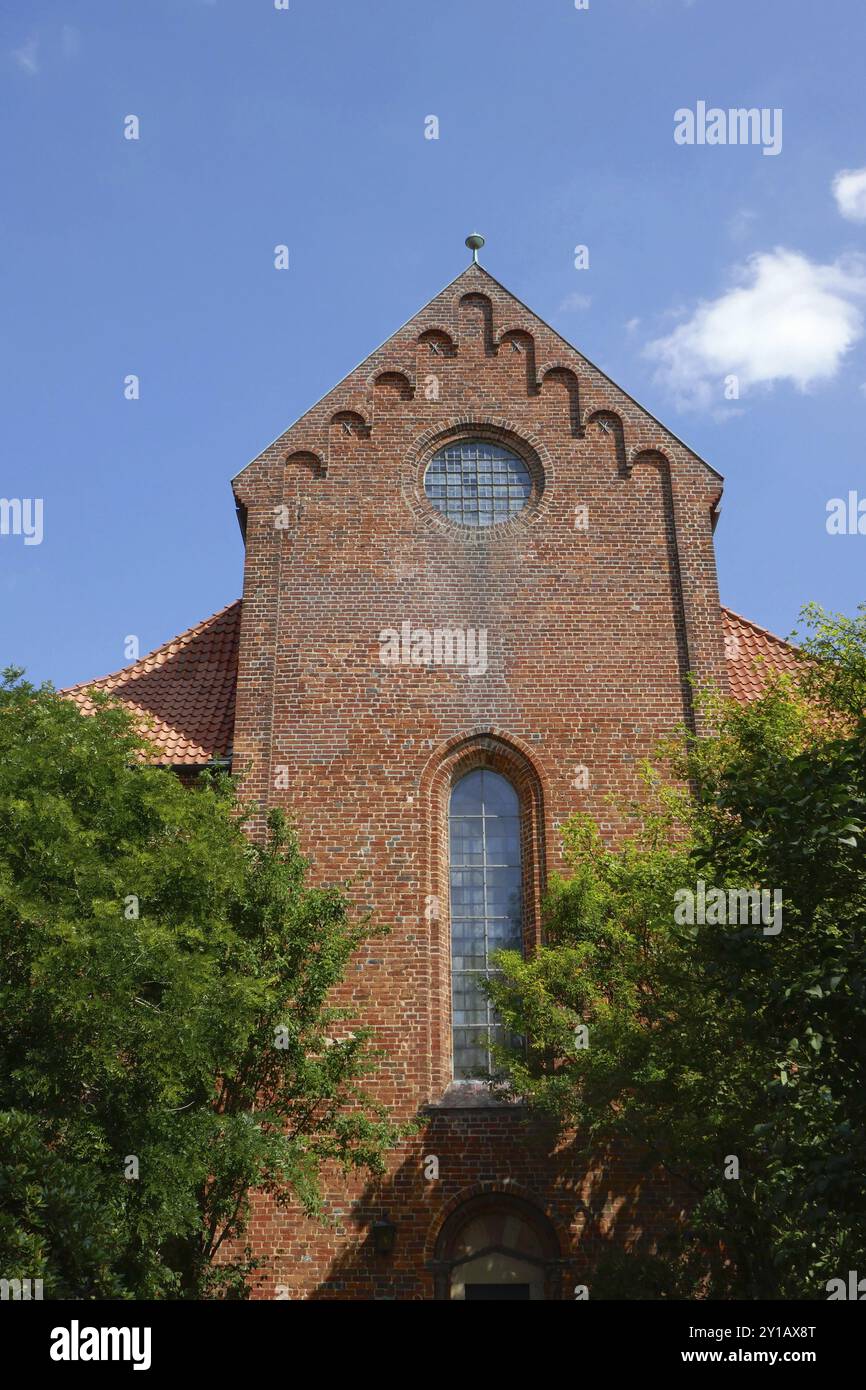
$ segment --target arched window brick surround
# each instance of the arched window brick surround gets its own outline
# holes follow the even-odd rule
[[[546,823],[543,777],[533,753],[521,740],[487,728],[450,740],[430,758],[421,780],[421,792],[427,830],[426,859],[423,868],[426,924],[429,936],[430,983],[429,1100],[438,1101],[452,1081],[451,1037],[450,904],[448,815],[451,790],[455,782],[474,768],[490,768],[507,778],[516,790],[520,807],[524,952],[529,955],[541,941],[541,904],[546,882],[546,850],[551,828]]]
[[[454,1199],[430,1232],[426,1250],[428,1266],[433,1272],[435,1298],[440,1301],[464,1296],[462,1272],[487,1259],[500,1269],[491,1271],[490,1282],[497,1283],[502,1279],[501,1265],[513,1262],[515,1277],[532,1281],[532,1299],[557,1300],[561,1298],[561,1237],[549,1215],[528,1195],[511,1183],[480,1185]],[[482,1283],[486,1276],[475,1268],[474,1279]]]

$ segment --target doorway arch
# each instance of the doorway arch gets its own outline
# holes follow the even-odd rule
[[[434,1255],[435,1298],[443,1300],[468,1301],[480,1300],[554,1300],[560,1297],[559,1263],[560,1255],[559,1241],[551,1223],[541,1210],[525,1199],[511,1194],[492,1192],[470,1198],[459,1205],[443,1222],[436,1241]]]

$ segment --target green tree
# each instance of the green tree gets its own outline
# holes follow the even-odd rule
[[[46,1297],[105,1299],[241,1296],[253,1262],[244,1244],[252,1188],[321,1216],[320,1175],[326,1163],[377,1173],[400,1132],[363,1089],[378,1057],[365,1030],[352,1030],[329,1001],[355,949],[372,934],[368,921],[353,919],[344,889],[309,887],[306,864],[281,814],[270,815],[266,837],[250,839],[231,778],[205,776],[189,790],[170,771],[145,764],[140,741],[126,712],[102,702],[90,718],[47,688],[35,689],[10,670],[0,690],[0,1011],[0,1275],[44,1279]]]
[[[595,826],[578,816],[564,828],[568,873],[554,880],[548,899],[545,945],[529,960],[504,952],[490,991],[511,1032],[527,1039],[524,1052],[499,1052],[511,1084],[565,1128],[575,1127],[575,1149],[590,1156],[624,1145],[652,1168],[675,1175],[693,1207],[688,1224],[654,1260],[602,1259],[594,1293],[638,1297],[827,1298],[826,1281],[866,1267],[866,611],[851,620],[810,608],[798,679],[777,679],[748,707],[707,696],[712,732],[700,738],[684,733],[661,768],[646,770],[651,793],[635,811],[637,828],[631,841],[615,851],[605,847]],[[730,890],[781,891],[782,922],[732,920]],[[697,895],[700,883],[724,890],[727,921],[688,922],[682,889]]]

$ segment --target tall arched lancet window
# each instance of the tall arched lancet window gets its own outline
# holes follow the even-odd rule
[[[490,959],[498,949],[523,949],[521,870],[520,812],[517,792],[506,778],[488,768],[478,768],[464,775],[452,788],[450,803],[450,905],[452,949],[453,1074],[457,1080],[494,1074],[487,1037],[503,1035],[496,1015],[479,983],[494,972]]]

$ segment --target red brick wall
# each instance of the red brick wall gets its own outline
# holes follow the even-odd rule
[[[357,959],[343,993],[389,1052],[378,1079],[379,1095],[406,1117],[432,1105],[425,1132],[402,1148],[379,1190],[334,1182],[329,1198],[346,1234],[328,1233],[261,1202],[253,1226],[256,1243],[272,1260],[262,1291],[286,1290],[292,1296],[432,1296],[435,1233],[459,1196],[507,1184],[547,1212],[561,1242],[566,1277],[588,1270],[599,1241],[650,1233],[662,1215],[662,1188],[643,1193],[626,1162],[593,1180],[514,1111],[451,1109],[441,1102],[450,1077],[449,938],[445,820],[450,782],[460,771],[485,760],[513,778],[523,805],[527,945],[539,937],[538,906],[546,875],[561,863],[557,825],[578,808],[594,814],[612,840],[624,832],[623,816],[609,801],[636,792],[636,765],[673,726],[694,718],[685,674],[725,684],[723,644],[710,518],[722,486],[717,475],[478,267],[470,268],[249,466],[234,483],[246,516],[247,543],[234,764],[261,805],[284,804],[297,815],[302,844],[322,882],[357,877],[356,899],[393,929]],[[520,516],[492,529],[460,531],[428,507],[422,488],[423,466],[438,446],[461,435],[487,435],[520,451],[539,484],[539,494]],[[487,672],[381,665],[378,634],[409,619],[414,627],[470,627],[487,630]],[[386,1259],[371,1254],[366,1228],[386,1208],[399,1227],[395,1254]],[[420,1159],[433,1152],[440,1160],[440,1180],[426,1182]],[[588,530],[575,528],[576,507],[588,507]],[[590,772],[587,790],[573,786],[579,765]]]

